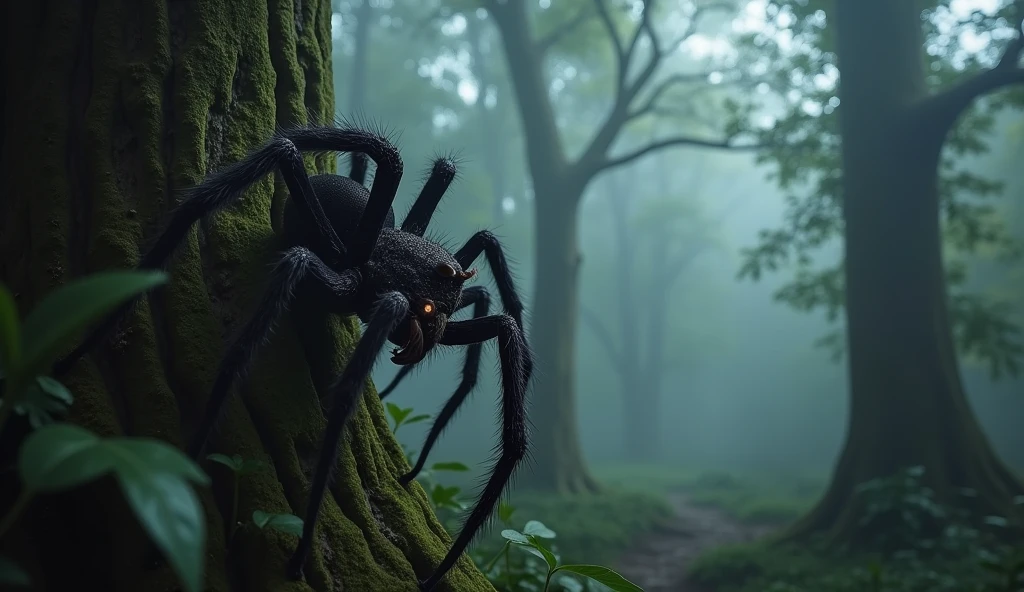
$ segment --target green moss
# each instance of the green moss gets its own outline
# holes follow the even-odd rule
[[[4,150],[4,194],[19,196],[20,207],[4,207],[27,230],[33,274],[14,286],[25,308],[67,277],[69,254],[82,259],[84,271],[134,265],[142,244],[149,244],[182,190],[200,182],[207,172],[237,159],[267,139],[276,124],[298,123],[308,114],[323,121],[334,112],[330,63],[330,3],[325,0],[259,2],[220,0],[168,4],[165,0],[130,2],[99,0],[51,7],[43,21],[28,8],[4,9],[23,22],[43,22],[41,31],[29,28],[8,47],[38,47],[25,71],[8,71],[7,81],[26,82],[27,98],[11,98],[7,108],[48,115],[33,119],[32,127],[9,116],[5,141],[17,143],[34,156],[32,164],[12,160],[12,150]],[[271,223],[275,185],[270,179],[257,183],[238,204],[188,236],[176,255],[169,286],[141,303],[113,345],[81,364],[67,382],[77,396],[71,419],[107,435],[122,433],[163,438],[179,446],[202,414],[226,340],[247,319],[264,288],[277,245]],[[393,439],[374,389],[371,384],[345,436],[332,489],[323,504],[307,582],[285,582],[285,563],[296,542],[294,537],[248,527],[238,530],[230,563],[226,555],[221,512],[228,512],[231,479],[213,467],[214,488],[203,496],[209,517],[207,590],[229,590],[229,580],[246,589],[304,590],[412,590],[441,560],[451,544],[418,484],[404,490],[394,477],[408,470],[401,449]],[[228,403],[212,449],[264,461],[271,470],[246,476],[241,483],[239,517],[246,521],[255,509],[305,515],[311,470],[326,421],[318,403],[333,376],[341,370],[359,334],[356,322],[331,319],[303,332],[286,318],[259,357],[250,379]],[[57,521],[46,528],[97,530],[96,515],[108,520],[111,557],[96,557],[103,545],[81,555],[92,571],[118,589],[169,589],[177,584],[168,568],[146,573],[123,565],[141,565],[142,534],[114,490],[100,487],[61,503],[74,509],[71,523]],[[440,588],[471,592],[494,589],[464,556]],[[45,545],[22,564],[38,566],[37,582],[58,571]],[[79,235],[70,231],[72,212],[85,212]],[[308,161],[322,171],[333,169],[332,156]],[[67,155],[83,159],[79,169],[65,170]],[[73,77],[76,62],[89,76]],[[302,344],[306,337],[319,340],[315,348]],[[90,51],[80,52],[83,38]]]

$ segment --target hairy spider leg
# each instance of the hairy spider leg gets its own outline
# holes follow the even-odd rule
[[[366,175],[367,175],[369,158],[366,154],[359,152],[353,152],[350,156],[351,164],[349,177],[361,185],[365,185]]]
[[[452,312],[457,312],[470,306],[474,306],[473,318],[486,315],[489,311],[490,295],[486,288],[482,286],[471,286],[463,290],[462,298],[457,308]],[[418,363],[402,366],[390,383],[382,390],[378,394],[380,399],[382,400],[392,393],[401,381],[414,369],[418,366]],[[484,302],[483,312],[480,312],[479,304],[482,299]]]
[[[404,486],[413,480],[422,470],[433,446],[452,418],[474,388],[477,382],[482,350],[482,343],[472,343],[467,349],[460,382],[455,392],[447,401],[433,423],[411,471],[399,478],[399,482]],[[489,314],[490,296],[484,286],[472,286],[464,291],[463,302],[473,303],[473,318],[482,318]]]
[[[489,231],[485,230],[476,233],[453,255],[463,269],[468,269],[480,254],[484,253],[489,266],[495,279],[504,310],[515,319],[520,331],[525,334],[522,321],[523,305],[516,289],[513,278],[502,247],[498,238]],[[527,358],[525,370],[527,381],[532,374],[532,359]]]
[[[353,414],[360,400],[364,385],[378,356],[385,346],[389,336],[406,316],[410,306],[408,300],[398,292],[389,292],[380,296],[366,328],[341,375],[330,388],[328,400],[332,402],[326,428],[313,478],[300,540],[288,563],[287,574],[290,578],[297,580],[302,578],[304,565],[311,550],[316,522],[324,495],[337,461],[339,443],[344,427]]]
[[[480,529],[489,519],[519,463],[527,456],[529,442],[526,395],[527,385],[526,367],[530,362],[530,352],[517,322],[508,313],[449,323],[441,340],[443,345],[467,345],[497,339],[502,379],[502,421],[500,454],[476,502],[465,521],[457,538],[436,570],[428,579],[420,583],[420,590],[430,592],[453,566]]]
[[[199,428],[194,432],[187,451],[191,458],[199,459],[207,444],[211,433],[216,427],[234,382],[243,379],[250,371],[259,347],[267,341],[280,318],[287,310],[297,290],[307,278],[312,279],[327,292],[330,298],[337,300],[336,310],[349,309],[348,300],[358,289],[360,281],[359,273],[355,270],[346,270],[340,273],[334,271],[312,252],[304,247],[293,247],[285,252],[273,270],[269,284],[259,305],[251,317],[228,347],[219,367]]]
[[[444,194],[455,178],[457,171],[455,162],[451,158],[443,157],[435,160],[430,174],[420,193],[402,223],[401,230],[420,236],[424,234],[435,211]]]
[[[375,247],[397,194],[403,172],[403,163],[397,148],[385,137],[362,129],[349,127],[341,128],[318,126],[306,126],[283,131],[301,152],[362,152],[376,163],[376,171],[367,202],[353,236],[347,237],[346,246],[349,250],[343,267],[356,267],[366,263]]]

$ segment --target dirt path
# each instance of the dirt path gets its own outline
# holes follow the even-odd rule
[[[718,546],[748,541],[761,537],[771,531],[772,527],[743,525],[716,509],[697,506],[691,503],[684,494],[677,493],[669,495],[669,501],[675,510],[675,518],[659,532],[651,535],[618,559],[617,568],[623,575],[643,588],[647,592],[704,592],[685,582],[685,575],[692,561],[703,552]]]

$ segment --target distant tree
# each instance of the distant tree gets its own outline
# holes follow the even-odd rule
[[[668,335],[671,325],[681,317],[673,301],[673,293],[679,282],[699,258],[719,246],[716,233],[724,219],[735,210],[739,200],[727,195],[719,195],[728,204],[710,217],[699,204],[706,191],[706,168],[695,167],[682,179],[673,179],[668,158],[661,154],[652,167],[631,166],[604,175],[604,200],[610,208],[612,260],[608,263],[612,277],[609,288],[613,296],[605,314],[585,305],[581,306],[582,318],[605,350],[610,366],[621,380],[621,391],[624,450],[628,461],[655,462],[663,451],[660,429],[663,415],[661,401],[664,380],[675,360],[668,349]],[[660,197],[636,196],[638,184],[632,181],[639,175],[653,181]],[[608,320],[617,321],[613,329]]]
[[[948,291],[963,282],[964,268],[944,263],[944,251],[1008,247],[1006,234],[981,198],[996,193],[999,186],[958,167],[957,156],[986,150],[980,136],[992,123],[991,109],[1022,100],[1023,2],[1004,3],[994,15],[975,11],[960,19],[950,2],[893,2],[889,0],[803,0],[796,2],[767,1],[763,25],[746,39],[757,55],[747,66],[776,71],[786,111],[768,135],[775,145],[799,144],[799,150],[778,149],[765,156],[776,166],[778,181],[785,188],[811,187],[807,195],[791,197],[785,228],[764,232],[758,247],[749,251],[743,273],[754,278],[795,258],[799,270],[795,280],[781,290],[778,297],[801,309],[826,308],[832,317],[844,311],[850,380],[850,416],[847,437],[829,489],[815,509],[792,529],[794,537],[824,531],[845,542],[857,537],[858,509],[852,498],[857,484],[915,464],[925,467],[927,480],[943,501],[955,501],[959,487],[977,491],[976,510],[1006,516],[1017,514],[1013,499],[1024,487],[995,455],[966,401],[956,352],[987,357],[994,372],[1017,369],[1016,328],[996,309],[976,295]],[[815,270],[814,250],[841,237],[846,255],[837,266]],[[956,41],[973,33],[989,42],[980,53],[969,53]],[[780,35],[788,39],[787,48],[772,44]]]
[[[537,488],[572,492],[598,489],[587,470],[580,450],[575,419],[575,345],[580,257],[578,250],[578,207],[587,186],[599,173],[634,161],[658,150],[683,145],[727,150],[737,147],[730,132],[712,140],[685,136],[664,138],[612,156],[610,151],[626,127],[645,118],[660,116],[669,99],[681,90],[707,83],[707,71],[663,73],[666,58],[702,28],[704,17],[733,8],[729,2],[688,2],[669,10],[650,0],[638,4],[604,0],[582,0],[553,3],[549,9],[537,8],[533,2],[481,0],[499,30],[525,139],[525,156],[533,186],[535,226],[535,277],[529,338],[536,352],[538,378],[533,396],[534,447],[539,450],[532,473],[526,477],[527,484]],[[598,80],[611,82],[610,96],[606,95],[605,113],[576,157],[567,152],[563,128],[552,94],[551,57],[565,40],[585,38],[607,44],[596,53],[605,58],[611,46],[612,76]],[[680,26],[670,35],[654,24],[664,20]],[[587,47],[598,48],[591,40]]]

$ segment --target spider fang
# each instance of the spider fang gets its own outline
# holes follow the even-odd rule
[[[405,365],[414,363],[420,360],[422,356],[424,343],[422,330],[418,318],[412,317],[409,322],[409,334],[406,343],[402,348],[393,350],[391,361],[396,364],[401,365]]]

